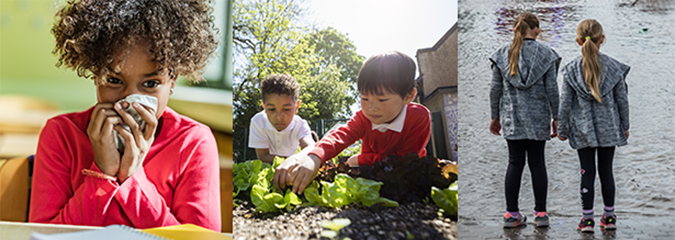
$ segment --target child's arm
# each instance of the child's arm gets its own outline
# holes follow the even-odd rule
[[[629,122],[629,111],[628,96],[628,92],[627,85],[624,77],[614,88],[614,97],[618,107],[619,116],[620,120],[621,127],[625,134],[627,139],[629,134],[628,133],[630,125]]]
[[[501,126],[499,121],[500,115],[500,102],[502,95],[503,87],[503,83],[501,73],[499,69],[493,61],[491,68],[493,73],[490,91],[491,120],[489,127],[490,132],[495,135],[500,135]]]
[[[558,138],[563,141],[567,140],[569,132],[569,117],[572,106],[574,91],[567,81],[563,79],[563,84],[561,93],[561,97],[559,110],[558,117]]]
[[[77,156],[72,155],[72,151],[68,150],[71,144],[78,144],[74,138],[75,133],[68,132],[69,128],[63,126],[71,124],[62,118],[49,120],[41,132],[35,162],[32,184],[29,221],[31,222],[101,226],[109,211],[111,203],[118,188],[116,182],[95,177],[83,176],[77,176],[81,170],[72,168],[79,168]],[[73,190],[73,174],[75,179],[82,178],[83,183]],[[83,166],[97,172],[101,172],[94,162],[89,166]]]
[[[550,109],[550,112],[553,120],[552,123],[552,134],[549,136],[553,138],[557,136],[557,132],[558,118],[560,99],[557,82],[557,76],[559,61],[558,59],[549,69],[545,74],[545,87]]]
[[[311,135],[309,135],[300,139],[299,143],[302,150],[311,150],[311,146],[312,148],[315,144],[316,143]]]
[[[218,231],[220,230],[220,217],[216,218],[211,217],[219,214],[219,196],[213,197],[211,193],[219,191],[218,174],[219,167],[216,144],[208,128],[200,125],[194,125],[181,135],[181,139],[176,139],[181,145],[171,146],[180,149],[178,155],[173,163],[176,169],[181,169],[180,179],[169,201],[165,200],[163,195],[159,193],[158,187],[148,179],[147,174],[157,170],[142,167],[154,139],[157,120],[152,113],[135,102],[134,107],[146,123],[145,129],[141,129],[129,113],[116,106],[118,112],[131,131],[126,130],[119,125],[114,128],[126,141],[125,153],[121,156],[119,171],[117,175],[121,184],[115,197],[126,216],[136,228],[146,228],[191,223]]]
[[[280,192],[287,186],[287,182],[290,178],[291,171],[297,167],[300,159],[307,156],[312,149],[314,147],[315,143],[311,135],[300,139],[299,143],[302,150],[298,153],[288,157],[288,158],[275,169],[275,174],[273,178],[273,184],[276,190]]]
[[[78,144],[75,133],[67,132],[69,128],[64,125],[72,123],[57,119],[48,121],[40,136],[40,142],[36,154],[29,221],[34,222],[102,226],[108,217],[117,218],[124,217],[130,221],[134,227],[143,228],[191,223],[218,231],[220,227],[220,199],[217,193],[219,189],[218,176],[218,160],[215,139],[204,139],[205,134],[211,134],[208,129],[194,130],[190,137],[203,139],[185,146],[180,157],[183,165],[180,183],[176,185],[170,208],[154,184],[147,179],[145,172],[153,170],[142,168],[132,175],[120,186],[116,182],[95,177],[81,175],[80,171],[83,167],[100,173],[100,170],[95,163],[85,166],[77,165],[82,161],[75,158],[83,156],[73,155],[72,147]],[[125,216],[109,216],[111,206],[118,207],[124,212]],[[77,188],[72,189],[77,181],[83,181]]]
[[[255,149],[257,158],[262,161],[265,162],[272,164],[276,155],[273,155],[269,153],[269,148],[259,149],[261,148],[257,148]]]
[[[187,139],[181,147],[177,166],[172,166],[180,170],[180,179],[174,187],[173,195],[170,206],[159,192],[156,185],[149,180],[146,174],[156,170],[145,168],[141,169],[127,179],[120,187],[115,197],[123,211],[136,228],[145,228],[190,223],[220,232],[221,226],[219,184],[219,166],[217,146],[209,128],[198,124],[183,134],[183,139]]]
[[[317,156],[321,161],[321,163],[336,156],[346,148],[361,138],[364,134],[365,124],[369,129],[371,126],[364,114],[359,110],[347,123],[347,124],[329,132],[321,139],[309,153]]]
[[[286,177],[285,183],[291,183],[293,186],[292,191],[297,194],[302,194],[304,190],[311,182],[315,177],[319,169],[322,165],[322,161],[317,155],[311,154],[300,156],[297,161],[295,165],[290,172]]]
[[[284,165],[283,172],[279,171],[275,172],[274,181],[275,188],[280,189],[292,183],[294,193],[301,194],[314,177],[322,165],[324,160],[332,158],[344,149],[353,143],[361,137],[362,127],[366,118],[359,111],[348,121],[347,126],[342,126],[337,129],[330,132],[322,139],[312,147],[303,148],[302,154],[298,154],[295,161],[285,161],[289,165]],[[305,149],[309,151],[305,155]]]
[[[545,89],[549,103],[550,111],[553,120],[558,120],[559,106],[560,97],[559,94],[557,80],[557,73],[558,69],[557,65],[551,67],[545,74]]]

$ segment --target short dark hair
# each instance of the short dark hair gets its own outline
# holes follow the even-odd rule
[[[273,74],[270,75],[260,83],[261,96],[264,103],[266,99],[266,95],[273,94],[286,94],[292,97],[294,102],[299,99],[299,92],[300,86],[294,77],[290,75],[286,74]]]
[[[59,58],[57,68],[63,65],[76,71],[80,77],[102,76],[107,74],[112,61],[117,53],[125,56],[136,41],[149,41],[151,50],[160,68],[170,70],[170,73],[177,73],[196,81],[200,81],[209,57],[218,45],[214,35],[217,31],[213,22],[212,7],[204,0],[176,0],[172,1],[158,0],[112,0],[106,1],[72,0],[56,13],[56,21],[51,31],[56,39],[56,45],[53,51]]]
[[[403,53],[396,51],[389,52],[375,55],[366,60],[359,73],[357,83],[359,93],[374,94],[383,94],[383,90],[387,90],[393,93],[397,93],[403,98],[414,90],[415,86],[415,77],[416,65],[412,58]]]

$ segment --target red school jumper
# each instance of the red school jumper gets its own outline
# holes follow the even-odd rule
[[[358,159],[358,165],[373,165],[375,162],[380,161],[389,155],[399,155],[406,156],[411,153],[416,153],[421,157],[426,156],[426,146],[429,140],[431,129],[431,123],[429,110],[424,106],[414,103],[407,104],[407,111],[402,131],[400,133],[390,130],[383,132],[372,129],[372,124],[360,110],[349,120],[346,126],[342,126],[335,130],[330,132],[320,140],[309,154],[313,154],[319,157],[323,162],[336,156],[343,150],[358,140],[362,140],[361,152]]]
[[[219,183],[219,163],[216,142],[208,127],[166,108],[161,118],[162,129],[154,141],[143,163],[143,167],[132,175],[121,186],[113,181],[83,175],[80,170],[89,169],[100,172],[93,160],[94,156],[86,131],[93,107],[85,111],[60,115],[49,120],[40,135],[33,174],[29,222],[101,226],[121,224],[141,229],[190,223],[220,232],[221,226]]]

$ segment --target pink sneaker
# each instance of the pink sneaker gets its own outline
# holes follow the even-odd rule
[[[547,213],[548,212],[537,212],[539,213],[535,214],[534,223],[536,227],[548,227],[549,225],[549,217]]]
[[[504,215],[504,222],[503,227],[506,228],[513,228],[526,224],[526,216],[520,213],[519,212],[518,217],[514,217],[511,213],[507,212]]]

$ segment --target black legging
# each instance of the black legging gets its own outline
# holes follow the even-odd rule
[[[593,209],[594,195],[594,185],[596,169],[595,158],[595,154],[597,149],[597,170],[600,179],[603,199],[605,206],[614,206],[615,190],[615,186],[612,167],[613,158],[615,147],[601,147],[597,148],[584,148],[578,150],[582,174],[581,181],[581,194],[583,209],[585,210],[589,210]]]
[[[521,182],[522,173],[525,165],[526,153],[527,155],[527,163],[530,169],[535,200],[535,211],[546,211],[546,203],[548,182],[544,156],[545,141],[525,140],[507,140],[509,151],[509,163],[506,175],[505,184],[505,193],[506,197],[507,211],[511,212],[515,212],[519,211],[518,206],[518,199]]]

